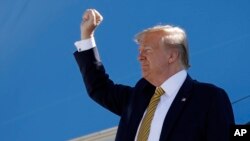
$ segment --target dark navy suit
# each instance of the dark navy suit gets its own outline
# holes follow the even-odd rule
[[[234,118],[232,108],[228,96],[224,90],[213,85],[199,82],[194,80],[188,75],[176,96],[165,118],[160,137],[160,141],[229,141],[229,129],[230,125],[234,124]],[[116,137],[116,141],[134,141],[138,127],[145,111],[154,92],[155,87],[143,78],[137,82],[137,84],[133,87],[123,85],[115,84],[113,82],[106,73],[102,63],[95,57],[97,50],[96,48],[81,52],[75,52],[74,54],[80,69],[89,96],[98,103],[112,112],[120,116],[120,121]]]

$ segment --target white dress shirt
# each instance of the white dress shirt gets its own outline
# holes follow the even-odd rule
[[[186,70],[181,70],[183,71],[180,71],[165,81],[161,86],[161,87],[165,92],[161,97],[156,109],[154,116],[151,123],[150,131],[148,139],[148,141],[159,141],[162,128],[165,117],[170,107],[180,88],[184,82],[187,76],[187,74]],[[141,125],[141,122],[138,128],[136,136],[135,141],[137,140],[138,133]],[[144,118],[146,111],[145,111],[142,119]],[[142,120],[141,121],[142,123]]]
[[[95,39],[93,37],[88,39],[82,40],[75,42],[75,45],[79,53],[80,52],[85,51],[92,48],[96,47]]]
[[[170,107],[180,88],[184,82],[187,76],[187,74],[186,70],[181,70],[183,71],[180,71],[165,81],[161,86],[161,87],[165,92],[161,97],[156,109],[154,116],[152,120],[149,136],[148,141],[159,141],[162,128],[165,117]],[[80,52],[85,51],[91,48],[97,47],[94,39],[92,36],[92,38],[75,42],[75,45],[79,53]],[[138,128],[136,136],[135,141],[137,140],[138,132],[140,128],[141,124],[141,122]],[[145,110],[144,114],[144,116],[146,112]],[[143,117],[142,120],[144,117],[143,115]]]
[[[75,45],[78,51],[78,52],[82,52],[88,50],[92,48],[95,48],[96,46],[95,40],[94,37],[91,37],[91,38],[83,40],[82,40],[75,42]],[[99,54],[97,50],[94,50],[94,53],[97,60],[98,61],[100,62],[101,60]]]

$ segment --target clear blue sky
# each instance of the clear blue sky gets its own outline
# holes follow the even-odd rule
[[[235,101],[250,94],[250,59],[249,55],[250,49],[249,45],[250,35],[250,17],[249,0],[165,0],[126,0],[120,1],[112,0],[0,0],[0,141],[60,141],[69,139],[118,125],[119,118],[95,103],[87,96],[80,73],[73,56],[75,49],[73,43],[79,39],[79,26],[83,11],[88,8],[96,8],[103,14],[104,20],[96,33],[96,41],[104,64],[112,79],[118,83],[134,85],[141,76],[137,56],[137,46],[133,41],[134,35],[143,29],[158,24],[171,24],[180,26],[186,29],[189,38],[191,62],[190,75],[195,79],[215,84],[223,88],[227,91],[231,101]],[[242,124],[250,121],[250,98],[233,105],[236,122]]]

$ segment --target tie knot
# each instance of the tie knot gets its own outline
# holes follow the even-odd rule
[[[157,87],[155,91],[155,95],[160,96],[161,96],[165,93],[163,89],[161,87]]]

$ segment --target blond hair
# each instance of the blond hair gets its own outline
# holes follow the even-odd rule
[[[166,25],[158,25],[153,27],[152,27],[142,31],[135,36],[135,40],[138,44],[139,43],[141,42],[141,38],[146,34],[154,32],[163,31],[164,33],[162,37],[161,38],[160,43],[165,46],[170,46],[177,47],[179,51],[181,58],[181,62],[184,66],[186,69],[190,67],[189,62],[189,52],[188,48],[187,37],[185,31],[181,28],[176,26]]]

